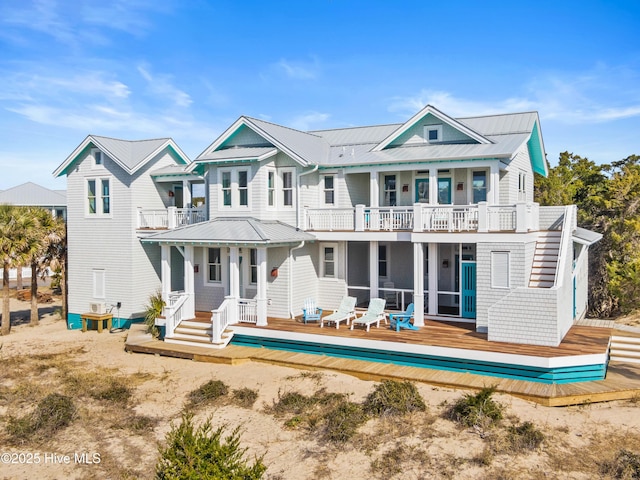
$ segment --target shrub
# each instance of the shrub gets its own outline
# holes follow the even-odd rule
[[[361,404],[344,401],[324,415],[324,422],[323,435],[329,441],[336,443],[343,443],[351,439],[355,434],[360,426],[366,422],[367,416]]]
[[[193,406],[197,406],[212,402],[225,395],[228,393],[228,388],[221,380],[210,380],[195,390],[191,391],[188,396],[190,405]]]
[[[618,450],[618,452],[614,460],[609,462],[606,462],[599,467],[603,476],[611,476],[618,479],[640,479],[640,455],[625,449]]]
[[[541,445],[545,438],[544,434],[538,429],[537,429],[533,423],[527,421],[521,424],[508,427],[508,439],[512,449],[516,451],[529,450],[533,450],[537,448]]]
[[[166,437],[166,446],[159,448],[160,457],[156,466],[156,479],[201,479],[230,480],[243,479],[250,480],[262,478],[266,468],[262,461],[262,457],[258,458],[250,465],[244,457],[247,449],[240,447],[239,430],[235,428],[230,434],[223,438],[225,427],[213,430],[210,418],[198,427],[194,427],[192,414],[184,413],[180,426],[173,425]]]
[[[165,303],[162,297],[162,292],[158,290],[153,294],[149,296],[147,304],[145,306],[145,313],[144,322],[147,327],[147,333],[151,333],[154,338],[158,337],[160,333],[159,329],[155,324],[155,320],[162,315]]]
[[[77,411],[72,399],[69,397],[55,393],[46,396],[39,402],[34,412],[18,419],[9,416],[6,429],[8,434],[15,440],[20,441],[24,441],[32,437],[36,434],[44,436],[49,436],[66,427],[72,422],[76,415]]]
[[[249,388],[244,388],[233,391],[232,396],[235,402],[239,405],[245,408],[252,408],[258,396],[258,392]]]
[[[503,418],[502,411],[503,407],[492,399],[492,396],[495,391],[495,386],[482,388],[476,395],[468,394],[456,401],[445,413],[446,417],[464,426],[484,429],[494,425]]]
[[[417,411],[425,411],[426,407],[425,402],[414,384],[408,381],[401,382],[390,380],[385,380],[379,384],[375,388],[367,397],[364,403],[365,412],[380,416],[392,416],[401,415]]]

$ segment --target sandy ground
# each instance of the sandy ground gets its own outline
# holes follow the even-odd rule
[[[545,433],[543,447],[517,455],[495,449],[491,456],[486,453],[498,433],[463,428],[441,416],[446,407],[467,392],[420,384],[418,388],[428,406],[428,413],[391,420],[369,420],[352,442],[338,446],[322,441],[304,428],[286,428],[284,420],[264,411],[283,391],[310,394],[320,389],[348,394],[353,402],[362,402],[376,384],[333,372],[312,373],[252,362],[236,366],[217,365],[157,356],[125,353],[124,344],[127,333],[69,331],[54,311],[58,304],[41,306],[42,322],[37,328],[25,324],[30,304],[11,299],[16,321],[10,336],[0,337],[0,360],[4,364],[0,376],[0,479],[153,478],[159,447],[173,423],[179,423],[188,393],[211,379],[221,380],[232,389],[247,387],[258,391],[258,399],[250,409],[234,405],[215,405],[199,410],[195,418],[198,423],[211,416],[214,426],[239,427],[247,457],[262,456],[267,469],[264,479],[450,478],[611,478],[597,469],[623,447],[640,454],[640,401],[616,402],[561,408],[548,408],[505,395],[494,396],[505,408],[506,424],[529,421]],[[121,418],[152,417],[153,427],[141,432],[131,430],[106,413],[113,406],[86,401],[78,407],[80,414],[73,424],[49,438],[21,445],[11,441],[5,431],[8,418],[28,414],[45,392],[61,387],[56,382],[65,363],[50,364],[57,353],[70,368],[97,375],[112,375],[129,380],[135,391]]]

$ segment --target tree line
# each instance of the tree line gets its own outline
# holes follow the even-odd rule
[[[589,249],[589,315],[597,317],[609,317],[627,314],[640,309],[640,156],[632,155],[622,160],[608,164],[598,165],[589,159],[567,152],[562,152],[557,167],[550,168],[548,177],[537,176],[535,186],[535,199],[542,205],[558,205],[575,204],[578,208],[578,225],[602,234],[603,238]]]
[[[2,287],[2,322],[0,328],[0,334],[5,335],[9,334],[11,328],[10,319],[10,296],[9,269],[14,268],[31,267],[31,307],[30,324],[39,324],[39,319],[37,302],[38,278],[43,278],[49,268],[60,273],[63,302],[62,311],[62,318],[66,318],[66,251],[66,226],[63,220],[59,218],[53,218],[49,211],[40,208],[8,205],[2,204],[0,208],[0,261],[2,265],[3,276]]]

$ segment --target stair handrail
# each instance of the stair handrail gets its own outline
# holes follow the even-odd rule
[[[167,304],[164,308],[164,316],[166,320],[166,330],[165,335],[169,337],[173,336],[175,330],[183,319],[183,311],[182,307],[188,299],[189,295],[183,292],[178,294],[172,294],[169,296],[169,300]]]
[[[212,310],[211,322],[212,324],[212,343],[221,343],[223,333],[229,325],[231,316],[229,312],[233,303],[237,301],[234,297],[226,297],[219,308]]]
[[[573,206],[566,206],[565,208],[561,230],[561,234],[560,245],[556,267],[554,282],[554,287],[558,287],[562,286],[563,280],[561,273],[565,271],[565,266],[567,261],[567,257],[569,249],[569,244],[573,230],[574,220],[573,218],[574,210]]]

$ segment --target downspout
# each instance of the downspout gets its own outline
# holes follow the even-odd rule
[[[311,170],[298,174],[296,189],[297,190],[296,195],[296,228],[300,230],[300,218],[299,214],[300,206],[300,180],[302,176],[307,175],[313,173],[317,171],[320,166],[316,164]]]
[[[302,241],[300,244],[294,247],[290,248],[289,253],[290,263],[288,283],[288,303],[290,312],[290,319],[296,318],[293,312],[292,300],[293,294],[293,268],[294,264],[293,251],[301,248],[305,246],[305,241]]]

